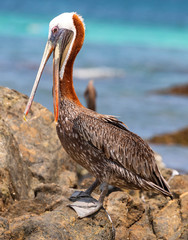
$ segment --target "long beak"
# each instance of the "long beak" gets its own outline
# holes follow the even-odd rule
[[[33,86],[28,102],[24,112],[24,120],[26,120],[26,117],[30,109],[36,92],[41,76],[45,66],[51,54],[54,49],[54,47],[51,41],[48,41],[45,48],[44,52],[39,69]]]
[[[58,121],[59,111],[59,75],[60,59],[60,42],[58,41],[54,51],[53,58],[53,98],[54,114],[54,119],[56,123]]]
[[[62,65],[65,59],[73,34],[72,30],[62,29],[59,31],[59,35],[55,36],[54,38],[53,34],[50,39],[48,41],[45,48],[44,52],[38,72],[36,77],[32,91],[25,110],[24,113],[24,118],[26,121],[26,117],[30,109],[37,89],[42,73],[47,62],[52,52],[53,52],[53,93],[54,113],[54,118],[56,123],[58,121],[59,113],[60,92],[59,89],[59,72]]]

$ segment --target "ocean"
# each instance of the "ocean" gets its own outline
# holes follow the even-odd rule
[[[78,1],[48,0],[35,1],[9,0],[1,2],[0,10],[0,85],[15,89],[25,94],[29,95],[41,60],[48,34],[48,25],[51,19],[63,12],[74,11],[83,16],[86,26],[86,36],[84,44],[75,62],[74,73],[74,82],[76,91],[81,101],[85,106],[83,94],[89,80],[93,78],[97,93],[97,111],[101,113],[115,115],[127,125],[129,129],[145,139],[158,134],[175,131],[188,125],[188,97],[159,95],[153,92],[175,85],[188,83],[188,1],[184,0],[136,0],[130,1],[120,0],[88,1],[84,0]],[[188,148],[179,146],[151,145],[153,149],[161,155],[167,167],[188,171]],[[35,99],[53,112],[52,93],[52,58],[47,65],[39,85]]]

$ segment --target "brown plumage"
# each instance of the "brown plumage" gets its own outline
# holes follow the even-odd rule
[[[117,119],[111,116],[99,114],[86,108],[80,107],[76,104],[68,99],[64,99],[61,103],[60,110],[61,108],[57,129],[58,136],[64,148],[71,157],[78,163],[84,167],[102,183],[103,182],[122,188],[139,189],[147,190],[151,189],[159,192],[166,196],[171,196],[168,185],[160,173],[155,160],[154,153],[147,143],[138,136],[130,131]]]
[[[44,63],[48,60],[49,54],[45,55],[46,53],[54,51],[54,95],[54,110],[57,132],[60,140],[64,148],[71,157],[78,163],[88,170],[98,180],[85,192],[90,194],[99,183],[104,183],[105,189],[101,194],[99,201],[100,204],[97,210],[101,207],[107,190],[107,183],[122,188],[153,190],[166,196],[172,197],[168,184],[161,174],[156,163],[153,151],[145,141],[135,134],[128,130],[124,124],[113,116],[99,114],[91,110],[86,108],[80,103],[73,86],[73,64],[77,54],[81,48],[84,40],[85,30],[82,18],[75,13],[63,14],[55,18],[50,24],[50,30],[48,44],[51,40],[52,45],[46,47],[44,56],[42,60],[42,67],[40,67],[36,80],[30,99],[26,108],[25,113],[27,115],[33,99],[35,91],[43,69]],[[79,216],[87,216],[95,211],[93,211]],[[63,29],[61,21],[66,23]],[[57,33],[53,33],[55,28],[57,28]],[[69,24],[72,20],[72,25]]]

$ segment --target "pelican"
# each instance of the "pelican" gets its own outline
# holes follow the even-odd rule
[[[100,210],[103,205],[104,199],[108,191],[108,184],[124,189],[132,189],[153,190],[166,196],[172,197],[168,184],[162,176],[156,163],[154,153],[147,143],[140,137],[127,129],[123,122],[110,115],[103,115],[84,107],[80,102],[76,94],[73,83],[73,67],[74,61],[83,44],[85,35],[85,27],[83,18],[74,12],[69,13],[64,13],[56,17],[50,22],[48,39],[34,85],[24,113],[24,119],[29,111],[41,76],[46,63],[53,52],[53,95],[54,117],[58,136],[64,149],[74,160],[89,171],[97,180],[85,191],[77,191],[69,198],[74,202],[70,205],[77,213],[80,218],[88,216]],[[94,189],[101,184],[102,188],[99,199],[90,201],[89,199]]]

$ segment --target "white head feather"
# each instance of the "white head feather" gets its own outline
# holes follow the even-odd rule
[[[61,29],[62,28],[72,30],[75,34],[76,32],[76,31],[73,20],[73,15],[75,14],[79,17],[82,22],[84,26],[85,29],[85,25],[82,17],[75,12],[71,12],[69,13],[63,13],[57,16],[53,19],[51,21],[49,25],[49,36],[51,33],[51,31],[53,27],[57,26]]]
[[[73,15],[75,14],[79,17],[83,24],[84,28],[85,28],[84,22],[82,17],[75,12],[72,12],[68,13],[63,13],[59,15],[53,19],[51,21],[49,25],[49,34],[48,36],[50,39],[51,31],[56,25],[59,29],[67,29],[73,31],[74,34],[73,37],[70,47],[64,62],[62,67],[60,71],[60,78],[63,78],[64,71],[66,63],[70,54],[72,48],[76,35],[76,29],[73,20]]]

